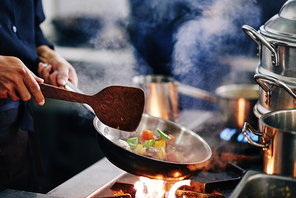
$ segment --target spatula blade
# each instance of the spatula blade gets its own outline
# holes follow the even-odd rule
[[[145,104],[144,94],[143,90],[139,88],[122,86],[110,86],[105,88],[98,93],[93,96],[96,100],[96,105],[91,105],[100,121],[105,124],[109,126],[117,129],[131,132],[135,131],[139,124],[141,120],[144,109],[144,102]]]

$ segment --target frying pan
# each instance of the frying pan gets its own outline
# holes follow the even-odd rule
[[[96,117],[94,120],[94,126],[97,131],[97,138],[99,146],[109,161],[118,167],[132,174],[156,179],[175,180],[183,179],[190,176],[195,171],[202,167],[202,163],[207,161],[211,157],[212,153],[211,149],[207,142],[194,132],[173,122],[161,118],[157,118],[144,113],[141,121],[135,133],[125,132],[106,126]],[[176,145],[181,146],[188,149],[190,153],[194,154],[198,157],[195,161],[188,163],[178,163],[159,160],[134,153],[116,144],[119,139],[125,139],[130,135],[141,137],[140,136],[143,129],[147,129],[154,132],[154,136],[157,134],[156,130],[159,129],[167,133],[173,134],[176,138]]]
[[[142,116],[141,122],[135,132],[125,132],[108,126],[104,124],[96,117],[95,117],[93,122],[94,126],[97,131],[97,138],[99,146],[106,157],[109,161],[118,167],[132,174],[156,179],[177,180],[183,179],[189,177],[194,172],[204,166],[203,163],[207,161],[211,157],[212,153],[211,149],[207,142],[194,132],[174,122],[160,118],[154,117],[144,113]],[[176,139],[175,145],[183,146],[188,149],[190,153],[194,153],[198,158],[197,160],[190,163],[177,163],[154,159],[137,154],[123,148],[117,144],[118,140],[132,135],[135,136],[140,136],[143,129],[146,129],[154,132],[154,135],[157,135],[156,129],[159,129],[167,133],[173,134]],[[66,90],[75,91],[79,93],[83,92],[71,84],[66,84]],[[84,103],[85,107],[92,112],[94,110]]]

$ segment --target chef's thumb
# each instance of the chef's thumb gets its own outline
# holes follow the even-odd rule
[[[58,77],[57,81],[59,86],[65,86],[67,82],[67,78],[59,77]]]
[[[61,86],[62,87],[66,85],[68,78],[67,71],[66,73],[65,69],[60,69],[59,71],[58,69],[57,78],[57,82],[58,86]]]

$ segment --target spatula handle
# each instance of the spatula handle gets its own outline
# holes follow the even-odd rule
[[[39,84],[39,85],[44,96],[45,97],[56,99],[64,100],[69,101],[81,103],[87,103],[88,99],[86,99],[90,97],[91,96],[80,93],[69,91],[63,88],[56,87],[48,84],[43,83]]]

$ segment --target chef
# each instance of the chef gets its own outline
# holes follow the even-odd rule
[[[76,73],[73,67],[63,58],[54,51],[53,46],[44,37],[39,25],[44,21],[45,17],[43,12],[41,0],[2,0],[0,3],[0,191],[8,188],[22,190],[34,191],[36,186],[34,178],[42,169],[38,147],[37,135],[34,126],[33,116],[28,101],[33,97],[37,104],[44,105],[44,97],[41,92],[38,83],[45,82],[56,86],[63,87],[68,80],[77,86],[78,81]]]

